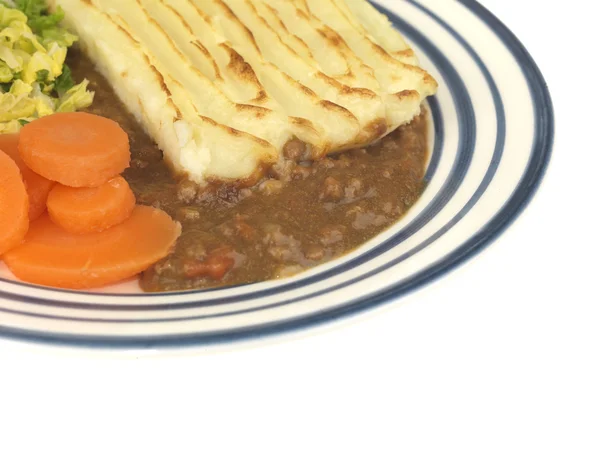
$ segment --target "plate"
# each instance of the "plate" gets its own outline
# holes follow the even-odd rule
[[[531,57],[513,34],[487,10],[475,1],[429,2],[413,0],[378,0],[377,5],[412,44],[425,68],[436,77],[440,85],[439,92],[429,103],[434,130],[431,134],[431,155],[426,176],[428,185],[421,199],[399,223],[347,256],[289,279],[205,291],[155,294],[137,292],[136,283],[127,283],[94,292],[76,292],[36,287],[11,279],[5,267],[0,267],[0,336],[50,344],[101,347],[173,347],[227,342],[287,332],[333,320],[393,301],[445,274],[484,248],[512,223],[532,198],[543,176],[551,154],[554,129],[552,103],[543,78]]]

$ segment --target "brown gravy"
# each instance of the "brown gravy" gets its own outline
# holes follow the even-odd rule
[[[183,232],[172,254],[145,272],[140,281],[145,291],[185,290],[257,282],[291,275],[342,255],[362,244],[398,221],[416,201],[424,189],[423,176],[427,158],[427,122],[425,113],[371,147],[324,158],[315,162],[296,162],[291,159],[271,169],[267,177],[251,188],[235,188],[231,186],[211,186],[202,190],[189,181],[175,179],[162,159],[162,153],[118,99],[109,84],[94,68],[89,60],[76,51],[70,51],[69,63],[76,79],[88,78],[96,94],[94,104],[88,111],[117,120],[129,135],[133,162],[124,174],[136,195],[138,203],[161,208],[183,224]]]

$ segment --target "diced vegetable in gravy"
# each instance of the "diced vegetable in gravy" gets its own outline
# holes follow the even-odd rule
[[[425,113],[370,148],[352,151],[313,162],[296,162],[293,158],[302,154],[302,146],[289,145],[286,152],[289,159],[270,170],[266,177],[253,186],[212,185],[202,189],[189,181],[175,179],[162,159],[162,153],[118,100],[107,82],[95,71],[91,62],[78,52],[73,51],[68,60],[76,79],[88,78],[96,95],[94,103],[87,111],[117,120],[130,136],[132,163],[124,175],[134,191],[138,203],[160,207],[183,225],[182,234],[173,253],[144,273],[141,280],[141,287],[147,291],[185,290],[256,282],[289,276],[345,254],[383,231],[401,218],[420,196],[424,188],[423,176],[427,158],[427,122]]]

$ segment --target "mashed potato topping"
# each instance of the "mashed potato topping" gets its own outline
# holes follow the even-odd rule
[[[128,108],[156,141],[173,167],[200,184],[210,179],[233,180],[251,177],[259,168],[275,163],[281,158],[288,143],[302,141],[305,145],[304,158],[316,159],[328,153],[364,146],[379,139],[419,115],[422,100],[435,93],[437,85],[434,79],[419,67],[414,53],[386,19],[364,0],[50,0],[51,6],[64,8],[66,24],[80,37],[81,46],[92,58]]]

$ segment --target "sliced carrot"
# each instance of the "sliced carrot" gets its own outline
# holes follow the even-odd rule
[[[19,134],[0,134],[0,151],[2,151],[12,158],[19,168],[26,188],[29,199],[29,220],[32,221],[38,218],[46,209],[46,201],[49,193],[56,182],[47,179],[34,172],[25,164],[20,156],[18,149]]]
[[[56,181],[64,185],[76,187],[93,187],[101,185],[122,172],[129,165],[130,157],[128,136],[116,122],[106,118],[82,112],[52,114],[33,121],[23,127],[20,133],[19,150],[22,158],[29,168],[46,178]]]
[[[98,287],[124,280],[141,272],[168,254],[171,250],[181,232],[180,224],[175,222],[163,211],[147,206],[136,206],[131,215],[125,222],[98,233],[84,234],[71,234],[52,222],[48,215],[43,216],[32,224],[23,244],[5,254],[4,261],[12,272],[23,281],[49,286],[74,289]]]
[[[28,210],[29,206],[28,198],[25,186],[19,169],[15,162],[5,153],[0,152],[0,255],[20,244],[25,236],[29,226]]]
[[[57,184],[51,191],[47,201],[48,213],[53,221],[67,231],[78,234],[88,233],[101,231],[123,222],[130,216],[135,204],[135,196],[124,177],[118,176],[97,187],[87,188],[75,188]]]

